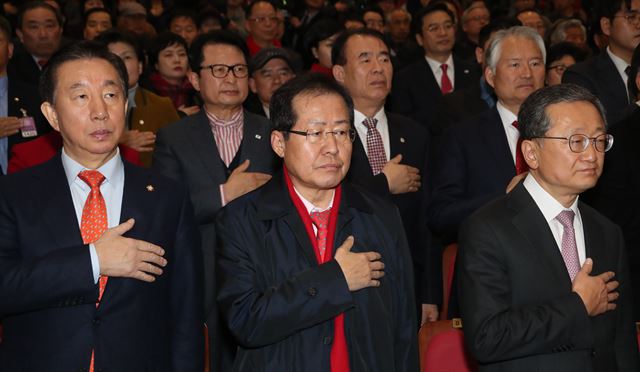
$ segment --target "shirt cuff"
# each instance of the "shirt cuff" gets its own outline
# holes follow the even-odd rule
[[[224,193],[224,189],[223,184],[220,184],[219,186],[221,201],[221,206],[223,207],[227,205],[225,198],[226,200]]]
[[[89,247],[91,262],[94,281],[94,284],[97,284],[100,276],[100,266],[98,257],[95,246],[94,244],[90,244]]]

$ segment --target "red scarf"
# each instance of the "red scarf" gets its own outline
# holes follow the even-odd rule
[[[326,248],[324,260],[321,259],[317,243],[310,216],[304,204],[295,191],[286,166],[284,166],[284,176],[288,191],[292,201],[298,213],[301,218],[313,247],[317,261],[321,264],[333,259],[333,255],[334,239],[336,230],[338,211],[341,198],[341,187],[339,184],[335,190],[334,199],[329,218]],[[350,372],[348,349],[346,341],[344,325],[344,313],[340,313],[334,319],[334,335],[330,358],[330,372]]]
[[[246,44],[249,50],[250,56],[252,57],[260,51],[263,47],[260,46],[254,39],[251,35],[249,35],[246,40]],[[275,39],[272,42],[273,47],[281,48],[282,46],[279,40]]]
[[[169,97],[173,103],[175,108],[177,109],[184,105],[185,106],[191,106],[190,99],[194,92],[194,89],[186,76],[180,85],[174,85],[164,79],[158,72],[154,72],[149,77],[155,91],[161,96]]]

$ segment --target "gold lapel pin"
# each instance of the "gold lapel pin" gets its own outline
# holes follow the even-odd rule
[[[153,192],[154,190],[154,186],[150,184],[146,186],[146,190],[149,192]]]
[[[405,143],[405,139],[402,137],[400,137],[400,141],[401,143]]]
[[[18,97],[14,97],[14,101],[17,102],[21,101],[20,100],[20,98]]]
[[[144,120],[139,120],[139,124],[142,125],[144,125]]]

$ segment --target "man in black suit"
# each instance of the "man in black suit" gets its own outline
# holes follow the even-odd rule
[[[518,26],[497,32],[485,54],[485,79],[493,88],[498,100],[495,106],[465,121],[449,127],[439,143],[433,160],[431,197],[428,209],[428,220],[430,228],[445,244],[456,242],[458,229],[463,220],[474,211],[496,197],[504,194],[508,186],[518,174],[524,171],[522,158],[518,161],[519,153],[517,145],[519,136],[515,123],[520,106],[530,93],[543,87],[545,74],[544,61],[544,42],[534,29]],[[449,316],[458,316],[457,296],[453,293],[450,297]]]
[[[384,111],[384,103],[391,87],[393,70],[389,50],[381,34],[367,29],[348,30],[335,40],[332,51],[334,64],[333,71],[335,79],[347,89],[354,102],[355,127],[357,132],[348,179],[384,197],[390,197],[399,208],[410,247],[412,252],[416,285],[416,299],[420,305],[422,322],[437,320],[438,306],[441,302],[440,252],[432,252],[425,219],[427,193],[425,187],[421,187],[420,174],[425,173],[429,142],[428,132],[418,124],[408,118]],[[383,146],[376,148],[376,142]]]
[[[426,127],[433,135],[436,131],[435,114],[444,94],[478,83],[480,69],[473,63],[459,59],[452,51],[455,41],[455,17],[443,3],[429,5],[422,9],[414,18],[413,32],[417,41],[424,49],[424,58],[408,66],[400,72],[394,82],[392,94],[389,98],[388,106],[390,110],[410,117]]]
[[[640,170],[636,164],[640,164],[640,151],[635,140],[640,134],[640,106],[636,104],[634,109],[630,115],[612,127],[609,133],[613,135],[615,140],[615,146],[606,154],[604,169],[596,187],[584,195],[584,201],[595,208],[621,227],[625,240],[632,287],[637,291],[640,286],[640,200],[637,193],[640,188]],[[640,83],[640,47],[636,47],[632,59],[631,68],[633,79],[629,79],[629,88],[634,96],[638,95]],[[640,322],[640,294],[634,297],[634,319]]]
[[[493,38],[485,54],[485,79],[494,89],[498,101],[496,106],[468,120],[452,126],[446,131],[434,160],[432,197],[428,211],[430,226],[436,234],[445,237],[446,242],[455,241],[458,228],[461,222],[475,210],[494,198],[504,193],[508,184],[516,174],[518,131],[514,125],[520,106],[530,93],[543,87],[545,72],[545,51],[543,41],[535,31],[522,25],[497,32]]]
[[[640,42],[640,0],[613,0],[600,2],[600,27],[603,33],[608,36],[608,46],[605,51],[585,61],[575,64],[564,73],[562,79],[562,83],[574,83],[585,87],[599,98],[607,111],[607,121],[613,125],[626,116],[633,108],[634,97],[630,97],[627,87],[628,77],[626,70],[630,64],[633,52]]]
[[[78,43],[53,57],[42,75],[43,111],[52,126],[63,137],[63,150],[49,162],[0,179],[0,314],[3,336],[0,352],[0,364],[5,371],[83,370],[142,371],[203,371],[201,257],[198,248],[199,236],[186,190],[177,183],[122,161],[117,145],[124,128],[127,97],[127,72],[122,60],[97,43]]]
[[[17,19],[16,33],[20,42],[16,44],[14,55],[8,67],[9,76],[32,86],[37,90],[40,74],[43,67],[51,57],[61,46],[63,27],[63,19],[60,11],[44,1],[27,2],[20,8]]]
[[[225,332],[226,328],[219,321],[216,303],[215,268],[214,252],[216,245],[215,218],[219,210],[234,199],[259,187],[269,180],[276,166],[275,156],[271,150],[269,140],[271,125],[267,119],[243,110],[242,105],[248,94],[248,71],[246,46],[236,35],[222,31],[198,36],[192,44],[190,61],[192,71],[189,76],[191,83],[201,94],[204,104],[200,111],[158,131],[152,167],[171,178],[184,180],[187,184],[201,233],[205,272],[205,312],[210,335],[212,370],[229,368],[234,351],[230,337]]]
[[[604,109],[596,97],[583,88],[572,84],[562,84],[542,89],[532,94],[522,106],[518,117],[523,139],[521,148],[530,170],[526,178],[513,191],[484,207],[467,220],[461,230],[459,253],[460,301],[466,341],[472,354],[479,362],[481,371],[497,371],[628,372],[640,370],[628,269],[623,238],[618,226],[578,200],[579,194],[595,185],[602,171],[605,153],[614,141],[606,132]]]

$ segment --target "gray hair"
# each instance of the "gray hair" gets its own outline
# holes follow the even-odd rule
[[[587,32],[585,27],[579,19],[564,19],[556,22],[553,27],[553,31],[550,36],[549,39],[551,45],[557,44],[566,40],[566,30],[570,28],[576,27],[580,28],[586,40]]]
[[[607,124],[604,108],[599,99],[584,87],[574,84],[566,83],[540,89],[530,94],[521,106],[518,115],[519,131],[523,139],[529,140],[536,137],[544,137],[551,126],[551,121],[547,114],[547,108],[551,105],[562,103],[585,102],[591,103],[597,110],[606,128]]]
[[[468,20],[469,15],[473,10],[481,8],[485,8],[485,9],[489,10],[484,1],[474,1],[462,12],[461,22],[464,23]]]
[[[400,9],[395,9],[387,14],[386,15],[385,17],[386,23],[387,24],[391,23],[391,18],[392,14],[399,11],[408,16],[410,22],[412,19],[412,15],[406,10],[402,8],[398,8]]]
[[[546,51],[543,39],[541,37],[534,29],[524,26],[515,26],[508,29],[499,31],[495,33],[489,46],[485,52],[485,65],[495,73],[497,63],[500,58],[502,51],[502,44],[504,40],[510,37],[523,38],[533,41],[538,47],[542,55],[543,63],[544,65],[546,62]]]

